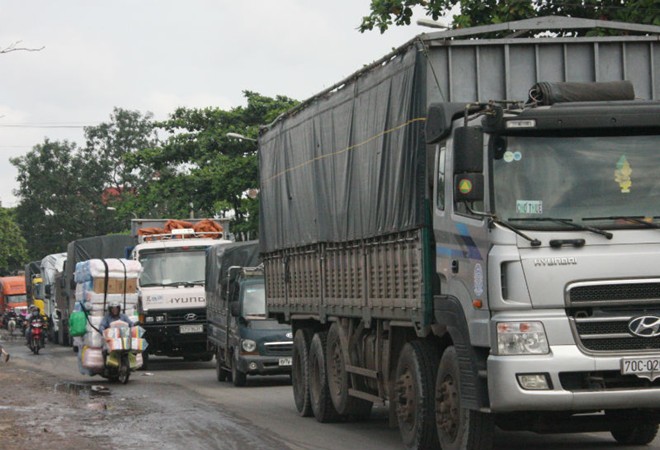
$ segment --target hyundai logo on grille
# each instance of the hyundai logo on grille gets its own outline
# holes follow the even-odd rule
[[[194,313],[189,313],[185,315],[184,318],[187,321],[193,321],[197,319],[197,315]]]
[[[641,316],[633,319],[628,323],[628,327],[632,334],[641,337],[650,338],[660,336],[660,317],[654,316]]]

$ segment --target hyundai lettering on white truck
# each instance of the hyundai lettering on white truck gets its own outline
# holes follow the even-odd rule
[[[140,301],[139,306],[140,319],[146,331],[145,338],[149,344],[147,352],[144,356],[148,359],[149,354],[176,357],[182,356],[186,360],[211,360],[214,354],[207,349],[206,335],[207,331],[206,301],[204,285],[205,277],[205,252],[208,247],[215,244],[229,241],[224,239],[222,228],[218,226],[219,231],[200,231],[193,228],[173,228],[167,223],[176,223],[181,227],[181,221],[173,221],[140,219],[133,221],[133,231],[139,242],[133,250],[132,257],[142,263],[143,271],[139,280]],[[184,224],[197,227],[201,220],[193,223],[184,222]]]

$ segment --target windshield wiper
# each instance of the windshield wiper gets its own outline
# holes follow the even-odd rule
[[[603,236],[608,239],[612,239],[613,233],[593,227],[585,225],[572,222],[572,219],[562,218],[556,218],[542,217],[540,218],[510,218],[509,221],[548,222],[552,222],[564,224],[580,230],[592,232]]]
[[[607,217],[602,217],[584,218],[581,220],[585,221],[608,220],[623,220],[642,225],[648,228],[653,228],[657,229],[660,228],[660,224],[655,223],[646,221],[647,218],[643,216],[605,216]],[[654,216],[650,218],[653,219],[659,218]]]
[[[494,216],[490,216],[491,222],[502,226],[508,229],[518,235],[529,241],[531,246],[537,247],[542,245],[541,241],[535,238],[532,238],[519,230],[512,225],[505,221]]]
[[[508,229],[518,235],[529,241],[533,247],[537,247],[542,245],[541,241],[535,238],[532,238],[527,235],[519,230],[509,223],[497,217],[495,214],[483,212],[479,212],[472,210],[466,202],[465,205],[468,211],[472,214],[477,216],[489,218],[490,224],[494,223],[498,224]]]

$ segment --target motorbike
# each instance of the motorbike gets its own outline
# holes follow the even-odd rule
[[[44,321],[40,318],[31,320],[29,325],[31,329],[31,336],[28,345],[31,351],[36,355],[38,354],[40,349],[45,347],[44,334]]]
[[[125,384],[129,381],[130,375],[133,369],[130,367],[135,366],[134,360],[131,365],[131,357],[135,358],[135,357],[130,350],[114,350],[109,352],[106,358],[104,369],[102,376],[113,382],[118,382]]]
[[[15,317],[12,317],[10,316],[7,321],[7,329],[9,332],[10,336],[13,336],[17,326],[17,322]]]

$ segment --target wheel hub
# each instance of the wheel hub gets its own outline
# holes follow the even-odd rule
[[[446,377],[438,388],[436,395],[436,405],[437,425],[443,432],[454,440],[456,436],[460,421],[460,402],[458,389],[452,377]]]
[[[404,423],[410,426],[414,425],[415,418],[416,404],[414,385],[412,376],[409,370],[406,370],[397,380],[396,384],[397,394],[397,404],[396,411],[400,421],[400,423]]]

